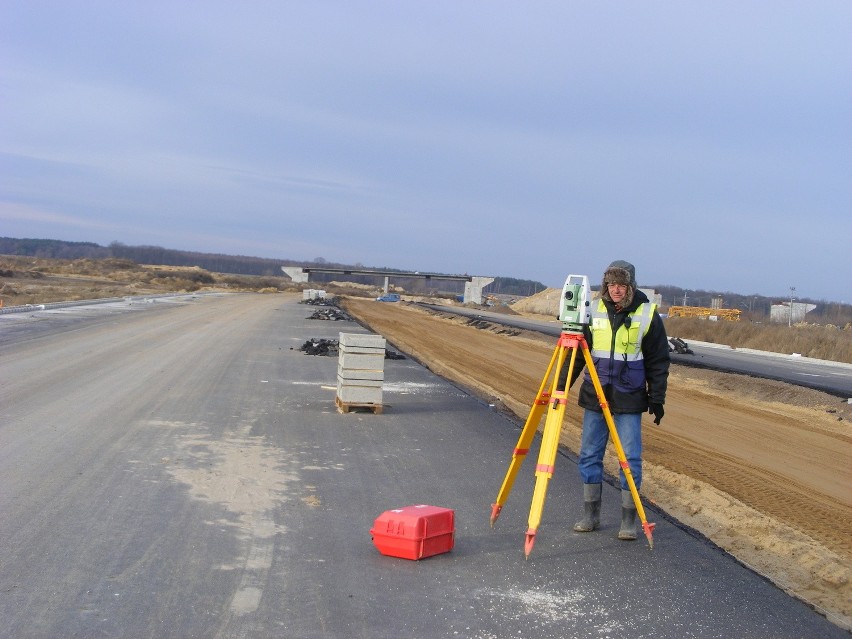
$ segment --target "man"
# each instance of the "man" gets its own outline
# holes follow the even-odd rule
[[[647,411],[655,416],[654,423],[659,425],[663,417],[670,359],[665,328],[656,308],[637,287],[634,266],[627,261],[618,260],[611,263],[604,273],[599,300],[591,305],[591,322],[583,331],[637,489],[641,486],[642,470],[641,415]],[[599,527],[604,454],[609,437],[608,427],[588,370],[580,389],[578,403],[585,409],[579,457],[579,468],[584,487],[584,516],[573,528],[577,532],[590,532]],[[624,475],[621,470],[622,521],[617,538],[624,540],[636,540],[636,509]],[[585,363],[580,357],[576,359],[571,384],[579,377]],[[567,363],[561,374],[560,387],[564,384],[567,373]]]

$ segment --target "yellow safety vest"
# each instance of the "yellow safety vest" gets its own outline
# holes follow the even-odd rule
[[[642,348],[642,340],[649,331],[656,305],[651,303],[643,303],[630,313],[614,335],[607,310],[603,300],[599,300],[598,305],[592,310],[590,328],[592,339],[591,353],[602,385],[613,384],[621,391],[630,392],[645,387],[645,377]]]

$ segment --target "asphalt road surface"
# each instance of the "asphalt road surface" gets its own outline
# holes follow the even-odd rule
[[[586,535],[570,532],[581,511],[581,488],[573,458],[559,456],[533,553],[525,561],[524,542],[533,483],[532,461],[524,466],[494,530],[488,517],[519,433],[519,425],[410,360],[385,360],[384,412],[338,413],[334,405],[337,358],[310,356],[297,350],[308,338],[367,332],[353,322],[307,320],[313,309],[281,295],[229,295],[39,311],[0,317],[0,637],[84,637],[481,638],[528,637],[781,638],[848,637],[848,633],[647,505],[649,519],[657,523],[652,551],[642,536],[636,543],[616,540],[619,500],[615,487],[604,485],[603,529]],[[455,509],[456,539],[453,551],[416,562],[383,555],[373,545],[369,531],[375,518],[388,509],[423,503]]]
[[[770,353],[746,349],[732,349],[726,346],[687,340],[693,354],[672,353],[672,364],[701,367],[728,373],[742,374],[789,383],[825,392],[842,398],[852,398],[852,365],[803,357],[792,354]],[[434,305],[425,305],[443,311],[473,317],[478,317],[501,324],[557,336],[561,333],[561,325],[557,322],[546,322],[525,317],[465,308]]]

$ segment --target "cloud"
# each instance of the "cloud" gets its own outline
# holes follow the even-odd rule
[[[76,216],[49,210],[15,202],[0,201],[0,221],[2,221],[7,235],[13,227],[39,229],[50,235],[39,235],[39,238],[54,239],[50,229],[68,229],[101,231],[118,230],[119,226],[93,219],[87,216]],[[26,237],[33,237],[31,234]]]

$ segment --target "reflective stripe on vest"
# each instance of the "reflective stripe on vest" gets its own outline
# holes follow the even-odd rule
[[[627,322],[621,325],[616,333],[615,338],[614,353],[612,349],[612,328],[607,310],[603,300],[599,300],[598,304],[591,313],[591,328],[593,346],[591,353],[593,357],[600,359],[608,359],[617,355],[621,361],[637,361],[643,359],[641,344],[642,340],[649,330],[656,304],[643,303],[627,316],[630,320],[628,329]]]

